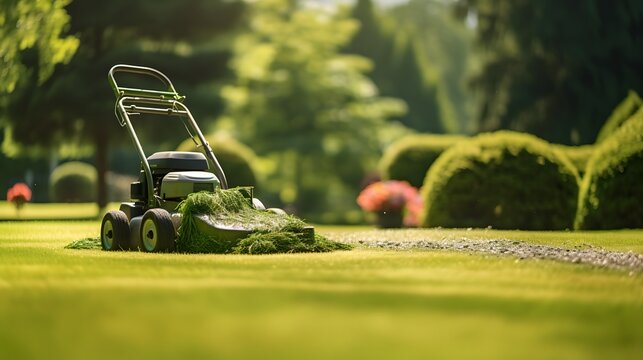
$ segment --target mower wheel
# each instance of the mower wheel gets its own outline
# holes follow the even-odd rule
[[[171,217],[168,211],[160,208],[149,209],[144,215],[141,224],[141,232],[140,236],[144,251],[149,252],[169,252],[174,250],[176,234]]]
[[[113,210],[108,212],[107,212],[103,218],[101,226],[101,245],[103,250],[113,251],[114,250],[129,250],[130,232],[128,219],[126,215],[123,211],[117,211]]]

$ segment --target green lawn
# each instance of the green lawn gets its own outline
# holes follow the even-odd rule
[[[13,204],[5,201],[0,201],[0,220],[46,220],[79,219],[94,219],[100,217],[98,206],[94,203],[74,203],[70,204],[50,203],[28,203],[18,212]],[[108,206],[110,208],[118,209],[118,204],[115,203]]]
[[[358,248],[348,252],[265,256],[153,254],[63,249],[70,241],[99,234],[99,222],[0,222],[0,359],[53,358],[77,359],[96,358],[166,358],[385,359],[482,358],[639,359],[643,353],[643,277],[625,272],[538,260],[516,261],[512,258],[475,255],[442,251],[387,251]],[[588,233],[550,232],[508,232],[485,230],[416,230],[399,232],[400,238],[429,237],[505,237],[545,243],[563,242],[565,246],[590,243],[640,251],[643,231]],[[320,231],[339,237],[353,229],[321,227]]]

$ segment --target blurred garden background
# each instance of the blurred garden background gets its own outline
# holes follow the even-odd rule
[[[273,0],[251,1],[215,0],[150,0],[101,2],[81,0],[1,0],[0,11],[0,143],[0,201],[8,200],[15,183],[27,184],[30,194],[16,212],[12,203],[0,202],[0,219],[12,219],[32,213],[32,217],[70,217],[73,212],[47,216],[46,203],[79,203],[76,217],[92,217],[111,202],[125,201],[141,166],[130,140],[113,115],[114,98],[105,76],[112,65],[122,63],[156,67],[172,79],[204,131],[233,185],[254,185],[263,201],[319,224],[365,224],[373,219],[355,201],[366,186],[380,180],[402,180],[421,190],[414,226],[471,227],[538,230],[642,228],[643,115],[640,96],[643,86],[643,3],[634,0],[581,2],[485,0]],[[136,123],[145,151],[194,150],[179,124],[142,119]]]
[[[0,0],[0,359],[113,359],[127,354],[132,358],[332,359],[640,359],[643,351],[643,54],[643,1],[465,0]],[[114,64],[155,67],[170,77],[205,133],[232,186],[255,185],[256,195],[269,207],[280,207],[314,225],[315,234],[344,244],[350,251],[261,255],[162,253],[100,250],[101,214],[130,199],[130,184],[137,179],[141,164],[126,130],[117,124],[107,73]],[[144,151],[197,150],[180,123],[153,117],[133,117]]]

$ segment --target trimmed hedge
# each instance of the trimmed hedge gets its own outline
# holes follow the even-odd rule
[[[561,145],[553,145],[553,147],[564,154],[571,162],[575,167],[581,177],[585,174],[588,163],[593,154],[595,149],[594,145],[571,146]]]
[[[551,230],[572,228],[576,211],[579,179],[576,170],[569,160],[546,142],[531,135],[502,131],[497,133],[483,134],[454,146],[443,153],[428,171],[422,193],[426,205],[421,217],[421,225],[425,227],[470,227],[481,228],[489,226],[500,229]]]
[[[643,101],[635,91],[630,90],[624,100],[618,104],[599,132],[595,142],[598,143],[602,142],[608,138],[615,132],[631,117],[643,106]]]
[[[388,147],[385,152],[379,163],[380,173],[385,180],[400,180],[407,181],[412,185],[416,187],[421,187],[424,181],[425,176],[429,168],[442,152],[457,143],[468,137],[453,135],[440,135],[422,134],[407,136],[395,142]]]
[[[251,165],[256,156],[252,150],[243,144],[229,137],[213,135],[209,135],[204,137],[206,137],[226,176],[229,187],[246,186],[257,186],[257,179],[255,173]],[[200,152],[201,150],[197,148],[192,139],[187,139],[178,146],[177,151],[183,151]]]
[[[61,164],[52,171],[49,181],[50,187],[50,201],[55,202],[75,203],[90,202],[96,201],[97,185],[97,173],[95,167],[86,163],[76,161],[72,161]]]
[[[575,222],[575,229],[608,229],[631,228],[643,228],[643,106],[613,134],[599,145],[589,162],[586,175],[583,179],[580,189],[578,211]]]

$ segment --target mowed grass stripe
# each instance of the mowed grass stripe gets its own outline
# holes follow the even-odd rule
[[[465,356],[479,358],[511,357],[516,358],[591,358],[595,356],[617,356],[621,358],[633,358],[641,348],[638,342],[641,333],[635,322],[642,320],[633,309],[605,306],[599,312],[595,307],[561,303],[500,302],[483,298],[427,297],[371,294],[320,294],[316,292],[245,289],[204,289],[189,291],[139,289],[121,292],[105,290],[79,291],[57,291],[47,295],[47,306],[43,306],[41,296],[9,297],[17,307],[3,318],[8,326],[0,330],[0,343],[24,343],[14,353],[32,352],[36,355],[63,354],[65,358],[81,358],[90,354],[99,358],[106,358],[124,351],[133,356],[171,358],[167,355],[231,356],[237,358],[338,358],[365,357],[378,359],[393,358],[424,358],[441,354],[450,358]],[[41,339],[37,348],[27,340],[34,336]]]
[[[129,355],[149,358],[196,357],[315,359],[365,357],[378,359],[405,358],[417,359],[432,356],[491,358],[504,357],[535,358],[527,352],[537,350],[538,355],[546,357],[585,358],[589,355],[631,354],[632,345],[610,351],[592,342],[620,342],[622,334],[610,333],[599,336],[595,326],[579,329],[566,319],[548,317],[510,318],[484,312],[450,312],[432,308],[430,303],[403,308],[386,303],[380,309],[372,306],[361,307],[359,302],[351,301],[345,306],[335,306],[341,299],[330,301],[324,297],[312,303],[282,292],[228,291],[202,291],[186,293],[146,292],[119,293],[101,292],[55,294],[49,297],[49,311],[35,301],[27,302],[7,319],[12,328],[0,328],[0,337],[16,347],[8,354],[64,354],[66,358],[81,358],[88,355],[99,358],[107,358],[122,351]],[[36,329],[32,336],[49,335],[34,346],[24,332]],[[158,301],[172,297],[174,302]],[[608,328],[618,328],[617,323]],[[52,313],[51,308],[59,309]]]
[[[127,357],[165,359],[181,357],[198,358],[298,359],[357,358],[382,359],[470,358],[573,359],[604,358],[637,359],[643,351],[643,281],[640,275],[579,265],[537,260],[517,261],[513,258],[440,251],[390,251],[359,248],[349,252],[258,256],[159,254],[63,249],[70,241],[98,234],[99,222],[0,223],[0,332],[0,358],[61,358],[70,359]]]
[[[517,262],[511,258],[478,256],[451,252],[405,252],[357,250],[346,253],[328,254],[260,256],[152,254],[119,252],[85,251],[78,257],[72,250],[57,250],[60,256],[43,251],[17,248],[1,253],[0,273],[5,275],[1,286],[9,289],[85,288],[173,288],[178,289],[221,288],[270,288],[286,290],[308,290],[338,292],[370,292],[436,295],[462,295],[525,299],[565,299],[578,301],[625,302],[637,302],[641,300],[643,281],[640,276],[624,276],[623,272],[588,268],[584,266],[532,260]],[[613,297],[614,290],[623,295]]]

